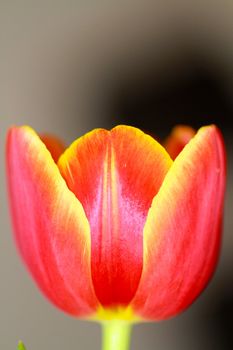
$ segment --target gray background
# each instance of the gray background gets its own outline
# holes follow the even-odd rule
[[[83,322],[69,317],[50,305],[37,289],[24,267],[16,251],[12,237],[7,203],[4,162],[4,148],[6,131],[12,125],[30,124],[37,131],[51,132],[61,136],[68,144],[82,134],[96,127],[110,127],[119,123],[132,124],[164,136],[172,125],[181,122],[189,123],[195,127],[213,122],[220,126],[226,140],[228,155],[228,177],[223,244],[220,260],[215,276],[206,290],[190,309],[178,317],[158,324],[154,323],[136,326],[133,332],[132,349],[232,349],[232,280],[233,244],[232,240],[233,222],[232,150],[233,52],[233,1],[133,1],[52,1],[0,1],[0,168],[1,212],[0,259],[0,348],[6,350],[15,349],[18,339],[23,339],[28,350],[63,349],[100,349],[100,328],[97,324]]]

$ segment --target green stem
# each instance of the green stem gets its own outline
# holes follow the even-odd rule
[[[26,350],[26,349],[22,341],[19,341],[18,344],[18,350]]]
[[[102,350],[127,350],[129,349],[132,324],[126,321],[116,320],[113,320],[102,323]]]

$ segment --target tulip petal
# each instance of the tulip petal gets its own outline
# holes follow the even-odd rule
[[[160,190],[154,199],[144,229],[144,262],[142,275],[138,290],[132,303],[135,312],[145,318],[158,320],[168,318],[177,314],[185,309],[188,305],[194,301],[206,285],[212,274],[215,266],[219,251],[221,231],[221,222],[225,184],[225,155],[221,135],[215,126],[202,127],[194,138],[190,141],[176,159],[166,176]]]
[[[94,313],[97,307],[97,301],[93,287],[90,266],[90,228],[81,204],[67,186],[49,152],[43,143],[33,130],[28,127],[13,128],[9,131],[7,145],[7,165],[10,201],[16,240],[22,256],[38,285],[49,299],[60,308],[73,315],[86,316]]]
[[[65,151],[65,146],[63,142],[60,139],[53,135],[47,134],[42,134],[40,135],[39,135],[41,140],[46,146],[55,162],[57,162],[62,153]]]
[[[175,159],[182,150],[187,143],[193,138],[195,134],[195,130],[189,126],[183,125],[176,125],[172,130],[171,134],[168,136],[163,144],[165,148],[173,160],[174,159]]]
[[[83,206],[91,227],[91,242],[92,276],[96,295],[103,306],[109,307],[128,304],[134,295],[140,279],[142,268],[142,233],[147,214],[153,198],[157,192],[172,162],[169,156],[161,145],[152,138],[135,128],[126,126],[119,126],[109,131],[102,129],[97,129],[87,134],[73,143],[59,159],[58,165],[63,176],[66,180],[68,186],[81,202]]]

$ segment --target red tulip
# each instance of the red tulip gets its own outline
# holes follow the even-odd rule
[[[97,129],[76,140],[64,153],[59,141],[46,137],[43,142],[30,127],[14,127],[9,131],[7,145],[7,165],[10,202],[16,240],[22,257],[38,285],[44,293],[53,303],[66,312],[76,316],[95,319],[119,318],[133,320],[161,320],[174,316],[188,307],[202,291],[212,275],[215,268],[220,246],[225,182],[225,151],[219,130],[214,126],[203,127],[199,131],[181,139],[182,150],[173,162],[165,148],[152,138],[138,129],[127,126],[118,126],[110,131]],[[171,148],[176,149],[177,137],[172,135],[169,142]]]
[[[172,159],[174,160],[182,150],[184,147],[190,140],[195,134],[195,130],[189,126],[183,125],[176,125],[178,126],[174,127],[171,133],[165,140],[163,144],[165,148],[169,154]]]

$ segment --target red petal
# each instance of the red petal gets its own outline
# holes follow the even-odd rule
[[[55,162],[57,162],[60,156],[65,150],[65,146],[63,142],[60,139],[53,135],[45,134],[39,135],[40,137],[40,138],[46,146],[49,151],[50,151],[51,155]]]
[[[136,312],[146,318],[159,320],[173,316],[185,309],[188,305],[192,303],[206,285],[212,274],[216,264],[220,246],[221,224],[225,183],[225,155],[222,139],[216,127],[203,127],[178,156],[170,169],[158,194],[154,199],[144,229],[144,263],[142,276],[137,293],[133,302],[133,306]]]
[[[73,191],[83,205],[91,227],[92,261],[92,277],[96,293],[101,303],[105,306],[120,304],[124,305],[130,302],[137,288],[140,279],[142,267],[142,234],[149,207],[162,182],[167,171],[172,162],[162,146],[150,137],[136,128],[124,126],[118,126],[110,131],[99,129],[95,130],[76,141],[61,157],[58,163],[62,174],[66,180],[69,188]]]
[[[195,130],[192,128],[188,126],[184,125],[176,125],[178,126],[174,127],[171,133],[167,138],[164,143],[164,146],[167,151],[173,160],[174,159],[175,159],[182,150],[187,143],[193,138],[195,134]]]
[[[97,301],[93,289],[90,266],[90,229],[82,207],[78,200],[68,188],[49,152],[34,131],[27,127],[13,128],[9,131],[7,146],[7,164],[10,200],[16,239],[23,258],[39,286],[50,300],[63,310],[74,315],[85,316],[94,312],[97,306]]]

